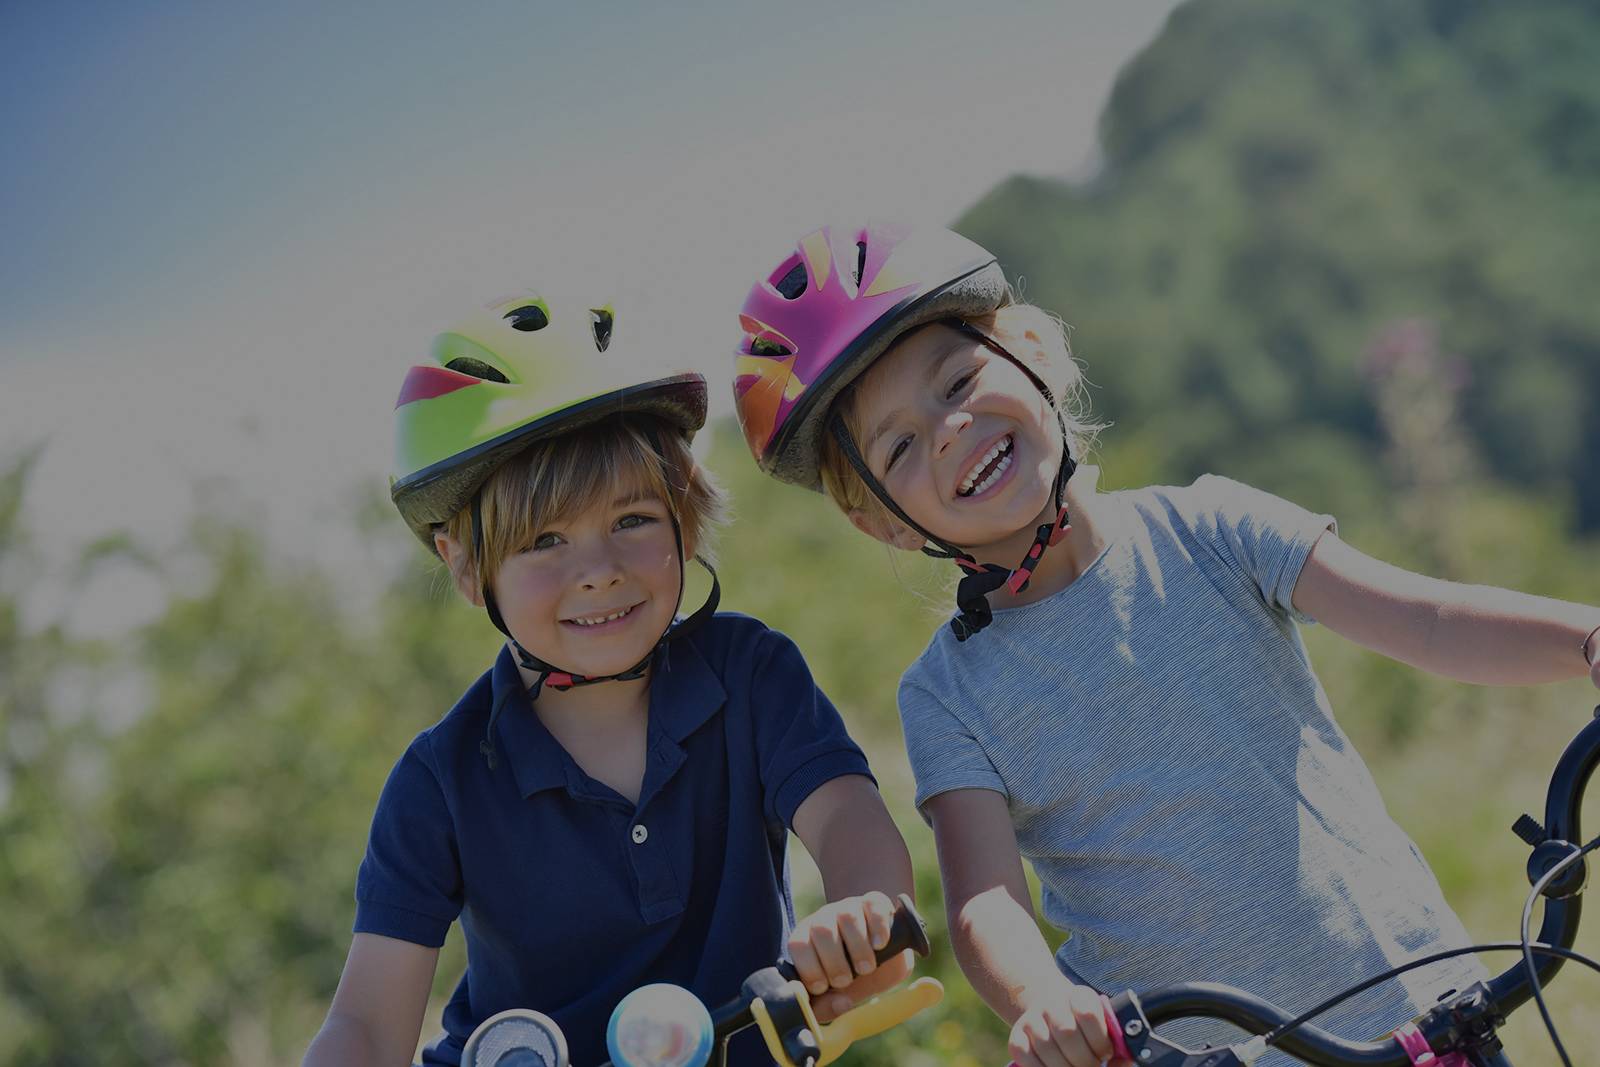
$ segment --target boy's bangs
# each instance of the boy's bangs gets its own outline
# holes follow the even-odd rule
[[[636,429],[625,427],[594,433],[577,432],[536,450],[526,467],[526,478],[497,478],[492,490],[499,520],[490,522],[496,534],[485,548],[494,565],[532,543],[539,533],[595,506],[608,506],[615,500],[637,494],[661,499],[676,514],[660,458]]]
[[[721,517],[721,492],[695,463],[686,436],[647,417],[614,418],[535,444],[498,468],[480,490],[476,530],[472,507],[465,508],[441,527],[441,532],[469,550],[465,565],[474,573],[472,581],[486,588],[509,558],[531,547],[537,537],[593,507],[610,508],[618,499],[651,498],[663,503],[680,528],[686,553],[705,554],[708,531]]]

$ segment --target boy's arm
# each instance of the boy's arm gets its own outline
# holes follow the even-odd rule
[[[336,992],[326,1020],[308,1048],[302,1067],[411,1067],[416,1049],[440,950],[374,934],[356,933]]]
[[[1014,1061],[1024,1067],[1065,1064],[1075,1067],[1100,1067],[1114,1057],[1098,992],[1075,984],[1060,971],[1035,921],[1031,898],[1005,797],[989,789],[971,788],[939,793],[924,803],[933,824],[946,903],[949,935],[964,975],[987,1004],[1011,1027],[1009,1049]]]
[[[849,995],[836,994],[815,1003],[823,1021],[902,981],[911,969],[910,952],[885,965],[875,966],[873,949],[887,942],[894,900],[900,893],[914,894],[912,865],[906,845],[872,780],[861,775],[843,775],[823,783],[801,802],[793,818],[794,829],[819,869],[829,904],[798,923],[789,941],[790,957],[814,994],[849,987]]]
[[[1486,685],[1523,685],[1588,676],[1600,687],[1600,636],[1585,642],[1600,623],[1600,609],[1487,586],[1460,584],[1416,574],[1366,556],[1329,531],[1318,539],[1297,580],[1293,594],[1294,607],[1358,644],[1429,672],[1467,682]]]

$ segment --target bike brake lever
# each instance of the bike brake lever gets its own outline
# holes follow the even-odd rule
[[[1265,1040],[1258,1037],[1237,1046],[1191,1051],[1154,1033],[1136,994],[1126,991],[1113,997],[1102,997],[1109,1032],[1116,1054],[1139,1067],[1249,1067],[1266,1049]]]

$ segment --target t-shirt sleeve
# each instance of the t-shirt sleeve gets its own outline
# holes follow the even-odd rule
[[[1010,796],[1000,775],[972,732],[928,687],[908,675],[901,683],[898,695],[899,707],[909,760],[916,783],[915,804],[926,822],[929,818],[923,806],[933,796],[956,789],[984,788]]]
[[[453,824],[439,780],[428,757],[425,738],[418,737],[394,768],[381,794],[370,831],[368,849],[357,874],[355,932],[375,933],[431,947],[442,946],[449,928],[462,909],[461,873]]]
[[[865,755],[850,737],[837,710],[816,684],[798,648],[785,635],[768,629],[760,638],[763,646],[756,661],[752,706],[756,719],[754,732],[763,781],[765,817],[791,828],[795,811],[815,789],[834,778],[854,774],[872,777]]]
[[[1287,500],[1224,477],[1208,475],[1197,480],[1191,488],[1198,513],[1197,528],[1211,538],[1220,555],[1253,582],[1263,601],[1305,624],[1315,621],[1293,607],[1292,595],[1304,563],[1319,537],[1326,531],[1338,529],[1332,515],[1313,513]]]

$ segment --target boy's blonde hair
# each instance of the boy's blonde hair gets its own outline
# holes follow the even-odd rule
[[[508,557],[530,546],[542,530],[591,506],[610,503],[620,487],[637,487],[663,501],[680,526],[685,557],[698,554],[709,559],[710,535],[722,520],[725,504],[721,489],[694,459],[688,438],[680,428],[650,415],[620,415],[538,442],[499,466],[479,490],[481,550],[474,544],[472,510],[470,505],[444,524],[442,530],[462,547],[461,566],[487,589]]]
[[[1012,303],[982,315],[966,316],[966,322],[1000,343],[1047,385],[1065,419],[1072,455],[1081,462],[1102,426],[1089,421],[1083,374],[1070,350],[1065,323],[1050,313],[1032,304]],[[825,494],[846,514],[859,510],[879,522],[892,521],[890,513],[871,492],[831,434],[822,435],[818,466]],[[834,403],[853,439],[861,442],[864,430],[855,411],[855,390],[852,385]]]

